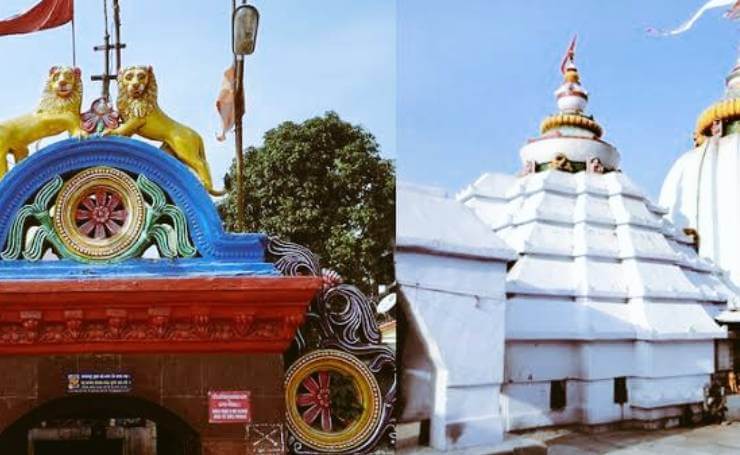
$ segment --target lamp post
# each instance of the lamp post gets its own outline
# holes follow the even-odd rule
[[[259,12],[254,6],[246,4],[246,0],[242,0],[242,4],[237,7],[236,0],[232,0],[232,47],[234,56],[235,78],[234,96],[235,122],[235,131],[237,196],[237,214],[236,227],[237,231],[243,231],[246,225],[243,180],[243,163],[244,159],[243,144],[243,127],[242,120],[244,113],[244,56],[254,53],[259,22]]]

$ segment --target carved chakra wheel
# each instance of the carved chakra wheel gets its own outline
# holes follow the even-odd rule
[[[107,260],[115,257],[128,250],[139,238],[144,226],[146,211],[145,203],[135,181],[125,173],[116,169],[105,167],[97,167],[87,169],[77,174],[65,183],[57,198],[53,218],[54,226],[63,244],[71,251],[88,260]]]
[[[288,426],[296,437],[307,446],[319,451],[333,453],[348,453],[365,443],[381,422],[381,390],[375,377],[365,364],[350,354],[332,349],[321,349],[304,356],[291,366],[285,378],[286,413]]]

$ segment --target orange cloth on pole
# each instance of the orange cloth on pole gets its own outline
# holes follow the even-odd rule
[[[41,30],[52,28],[63,25],[73,20],[73,0],[43,0],[25,12],[19,14],[4,20],[0,20],[0,36],[8,35],[29,33]]]
[[[222,119],[222,133],[216,136],[218,141],[224,141],[227,133],[234,127],[235,121],[235,69],[233,65],[224,72],[224,77],[222,84],[216,103],[216,107]]]

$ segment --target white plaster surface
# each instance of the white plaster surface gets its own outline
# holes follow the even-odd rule
[[[576,423],[591,425],[631,419],[658,419],[675,415],[676,407],[702,401],[702,390],[714,368],[714,340],[726,337],[726,332],[713,319],[735,296],[734,290],[724,284],[721,272],[712,262],[700,258],[688,244],[689,239],[663,218],[665,211],[650,201],[628,177],[620,173],[597,174],[548,171],[519,177],[506,193],[506,214],[486,214],[473,192],[466,194],[465,205],[474,206],[481,221],[498,220],[488,226],[519,253],[519,258],[507,273],[506,346],[502,409],[506,430]],[[567,406],[561,410],[550,410],[550,382],[554,380],[567,380]],[[614,379],[618,377],[627,377],[629,402],[623,405],[614,403]]]
[[[679,229],[688,228],[696,229],[700,236],[700,255],[711,259],[720,267],[728,272],[730,277],[735,284],[740,284],[740,226],[740,189],[738,177],[740,170],[740,135],[732,134],[727,136],[708,140],[701,146],[685,153],[674,163],[663,184],[659,200],[669,211],[668,217]]]
[[[505,323],[505,285],[506,263],[516,257],[515,253],[463,204],[441,193],[399,184],[397,198],[397,226],[396,277],[403,294],[403,310],[409,319],[410,341],[405,347],[402,363],[401,388],[408,400],[401,419],[430,419],[430,444],[441,450],[499,443],[503,440],[503,427],[499,399],[503,375]]]
[[[402,388],[418,406],[408,411],[431,420],[431,441],[436,448],[447,449],[500,441],[502,431],[571,424],[597,425],[630,419],[649,423],[678,416],[688,405],[696,408],[715,368],[715,342],[728,336],[714,319],[740,320],[738,290],[718,265],[729,270],[734,279],[740,278],[740,183],[740,142],[736,133],[681,157],[666,180],[660,201],[670,212],[649,200],[638,186],[622,173],[544,171],[517,177],[486,173],[451,200],[441,191],[398,185],[396,272],[415,332],[417,345],[406,351],[423,358],[403,359]],[[561,153],[572,161],[588,162],[597,157],[608,168],[619,168],[619,152],[608,143],[594,139],[591,133],[570,125],[526,144],[519,152],[523,162],[545,163]],[[567,401],[564,409],[550,409],[552,381],[565,381]],[[615,378],[626,378],[628,402],[615,404]],[[696,253],[683,227],[697,227],[701,236],[701,254]]]

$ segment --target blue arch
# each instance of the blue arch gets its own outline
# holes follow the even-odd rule
[[[237,260],[263,263],[266,239],[266,235],[253,233],[239,234],[225,232],[219,215],[210,197],[194,174],[185,165],[169,154],[142,141],[120,137],[107,137],[82,140],[70,139],[54,143],[33,154],[12,169],[0,182],[0,245],[4,245],[10,228],[17,212],[43,185],[56,176],[95,166],[109,166],[136,174],[143,174],[163,189],[185,214],[193,242],[202,257],[217,260]]]

